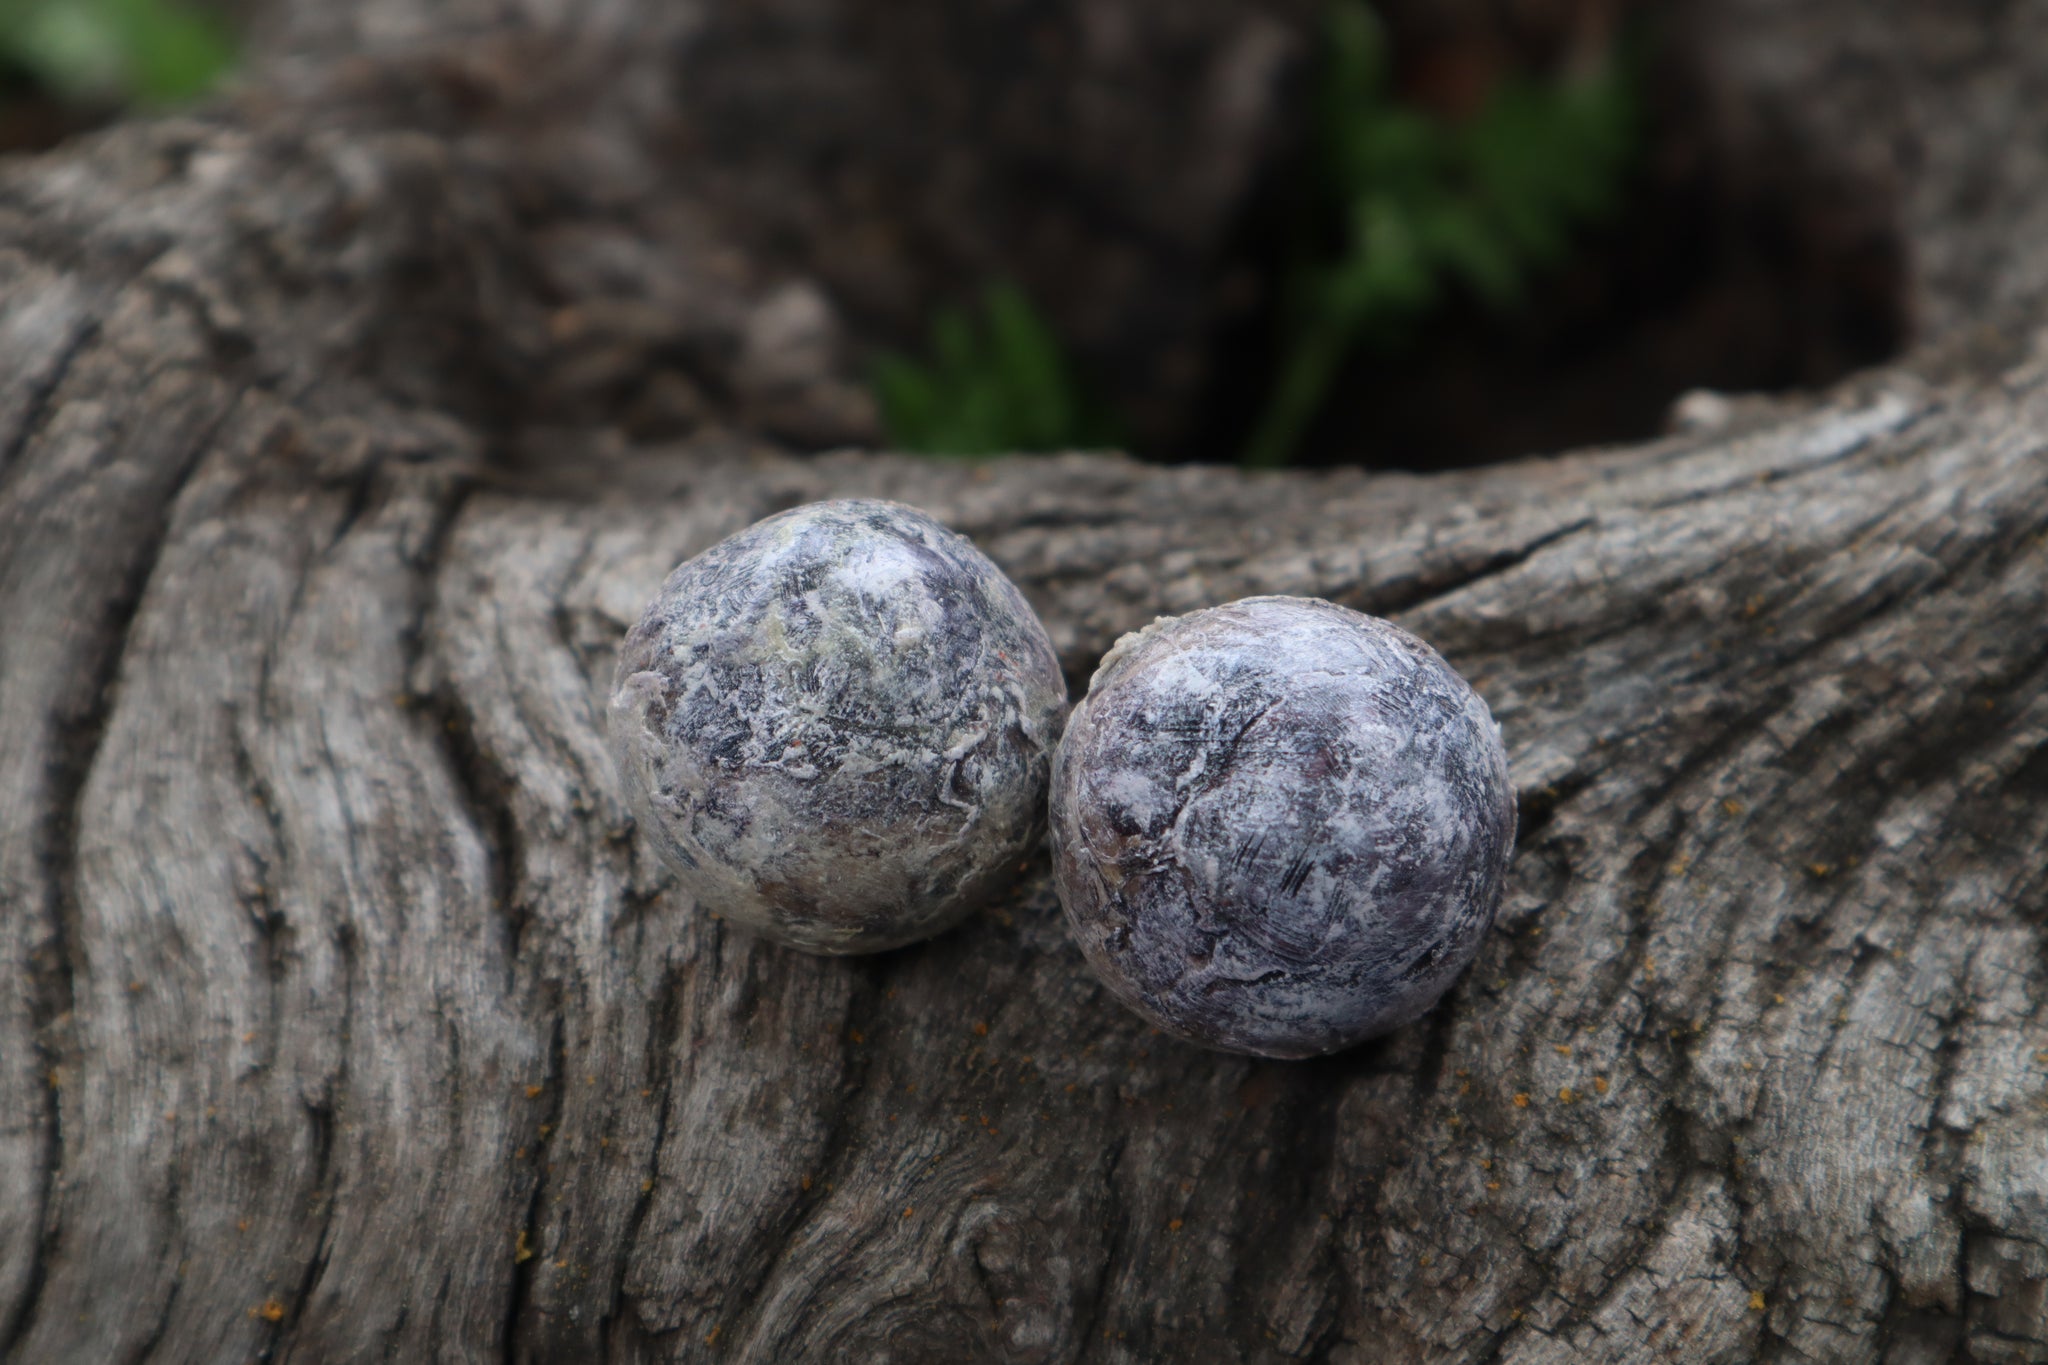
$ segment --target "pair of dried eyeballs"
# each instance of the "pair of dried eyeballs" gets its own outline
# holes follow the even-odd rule
[[[1069,719],[1064,678],[1047,633],[1016,586],[972,544],[913,507],[850,499],[803,506],[762,520],[682,564],[624,640],[609,722],[626,795],[653,843],[700,906],[795,947],[824,954],[881,951],[936,934],[1002,893],[1050,822],[1055,884],[1073,937],[1109,990],[1163,1030],[1205,1045],[1276,1058],[1326,1054],[1393,1029],[1423,1013],[1471,961],[1499,903],[1516,822],[1505,752],[1485,702],[1428,645],[1393,624],[1317,599],[1260,596],[1154,623],[1114,645]]]

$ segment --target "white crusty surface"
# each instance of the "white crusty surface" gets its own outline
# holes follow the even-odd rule
[[[1409,1022],[1429,1007],[1470,962],[1495,914],[1513,844],[1516,811],[1500,734],[1484,702],[1430,646],[1393,624],[1314,598],[1258,597],[1155,623],[1121,639],[1106,657],[1072,722],[1054,770],[1052,825],[1058,891],[1082,951],[1114,992],[1164,1029],[1209,1045],[1276,1058],[1331,1052]]]
[[[973,544],[912,507],[874,499],[812,503],[763,520],[684,563],[669,578],[624,642],[609,717],[615,757],[638,818],[699,905],[797,947],[826,954],[883,950],[938,933],[1001,890],[1042,832],[1050,755],[1066,714],[1065,682],[1046,632],[1018,590]]]

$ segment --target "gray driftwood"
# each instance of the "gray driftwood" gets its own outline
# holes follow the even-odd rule
[[[1722,44],[1731,120],[1759,145],[1838,146],[1855,177],[1892,177],[1931,348],[1819,397],[1689,407],[1701,424],[1668,440],[1441,477],[1248,475],[1081,456],[969,467],[878,455],[789,456],[738,433],[862,431],[825,293],[753,247],[690,171],[685,6],[380,3],[275,5],[249,90],[205,117],[128,125],[0,175],[0,1348],[10,1361],[466,1359],[608,1360],[2029,1361],[2048,1356],[2048,308],[2048,31],[2038,5],[1710,6],[1699,42]],[[600,705],[620,633],[675,561],[774,508],[850,493],[905,499],[976,538],[1039,606],[1076,686],[1120,631],[1251,592],[1312,593],[1392,617],[1439,645],[1490,701],[1508,736],[1523,829],[1500,929],[1440,1010],[1379,1044],[1311,1064],[1250,1063],[1155,1038],[1094,984],[1062,932],[1040,858],[1005,907],[933,942],[872,959],[821,960],[774,948],[690,911],[626,818],[601,738]],[[1116,23],[1181,9],[1101,3]]]

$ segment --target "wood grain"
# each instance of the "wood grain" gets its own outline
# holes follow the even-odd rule
[[[653,165],[632,81],[550,101],[551,135],[490,76],[522,48],[434,49],[431,32],[403,53],[289,88],[262,84],[204,117],[127,126],[0,173],[0,1347],[18,1362],[282,1359],[1245,1361],[2042,1360],[2048,1349],[2048,334],[2023,292],[1889,370],[1662,441],[1443,476],[1245,474],[1081,455],[967,466],[864,453],[798,458],[756,441],[736,382],[687,440],[635,440],[594,407],[587,376],[743,365],[747,321],[789,278],[704,266],[721,232],[671,179],[638,199],[558,194],[581,146],[619,148],[594,179],[625,184]],[[620,634],[676,561],[774,509],[837,495],[900,498],[974,538],[1032,598],[1076,686],[1121,631],[1256,591],[1317,595],[1391,617],[1435,644],[1484,694],[1508,740],[1523,830],[1500,927],[1441,1008],[1386,1040],[1321,1062],[1259,1064],[1156,1037],[1097,987],[1061,929],[1041,854],[1009,903],[924,946],[838,961],[778,949],[691,910],[631,826],[602,743],[601,707]],[[325,40],[304,39],[275,70],[315,70]],[[1903,25],[1886,68],[1921,80]],[[1960,78],[1934,53],[1920,91]],[[1908,224],[1937,253],[1946,219]]]

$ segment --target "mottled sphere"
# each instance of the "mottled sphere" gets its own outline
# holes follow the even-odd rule
[[[610,707],[611,742],[628,798],[650,838],[699,905],[782,942],[817,953],[875,952],[939,933],[1000,892],[1043,832],[1050,759],[1066,715],[1065,681],[1045,630],[1014,584],[968,541],[915,509],[887,501],[847,500],[805,505],[761,521],[686,562],[673,573],[625,639]]]
[[[1395,1028],[1425,1012],[1470,962],[1497,909],[1513,844],[1515,805],[1499,730],[1482,699],[1430,646],[1395,625],[1318,599],[1261,596],[1155,623],[1116,642],[1074,712],[1055,764],[1051,805],[1056,884],[1073,936],[1100,977],[1124,1001],[1167,1032],[1217,1048],[1285,1059],[1332,1052]]]

